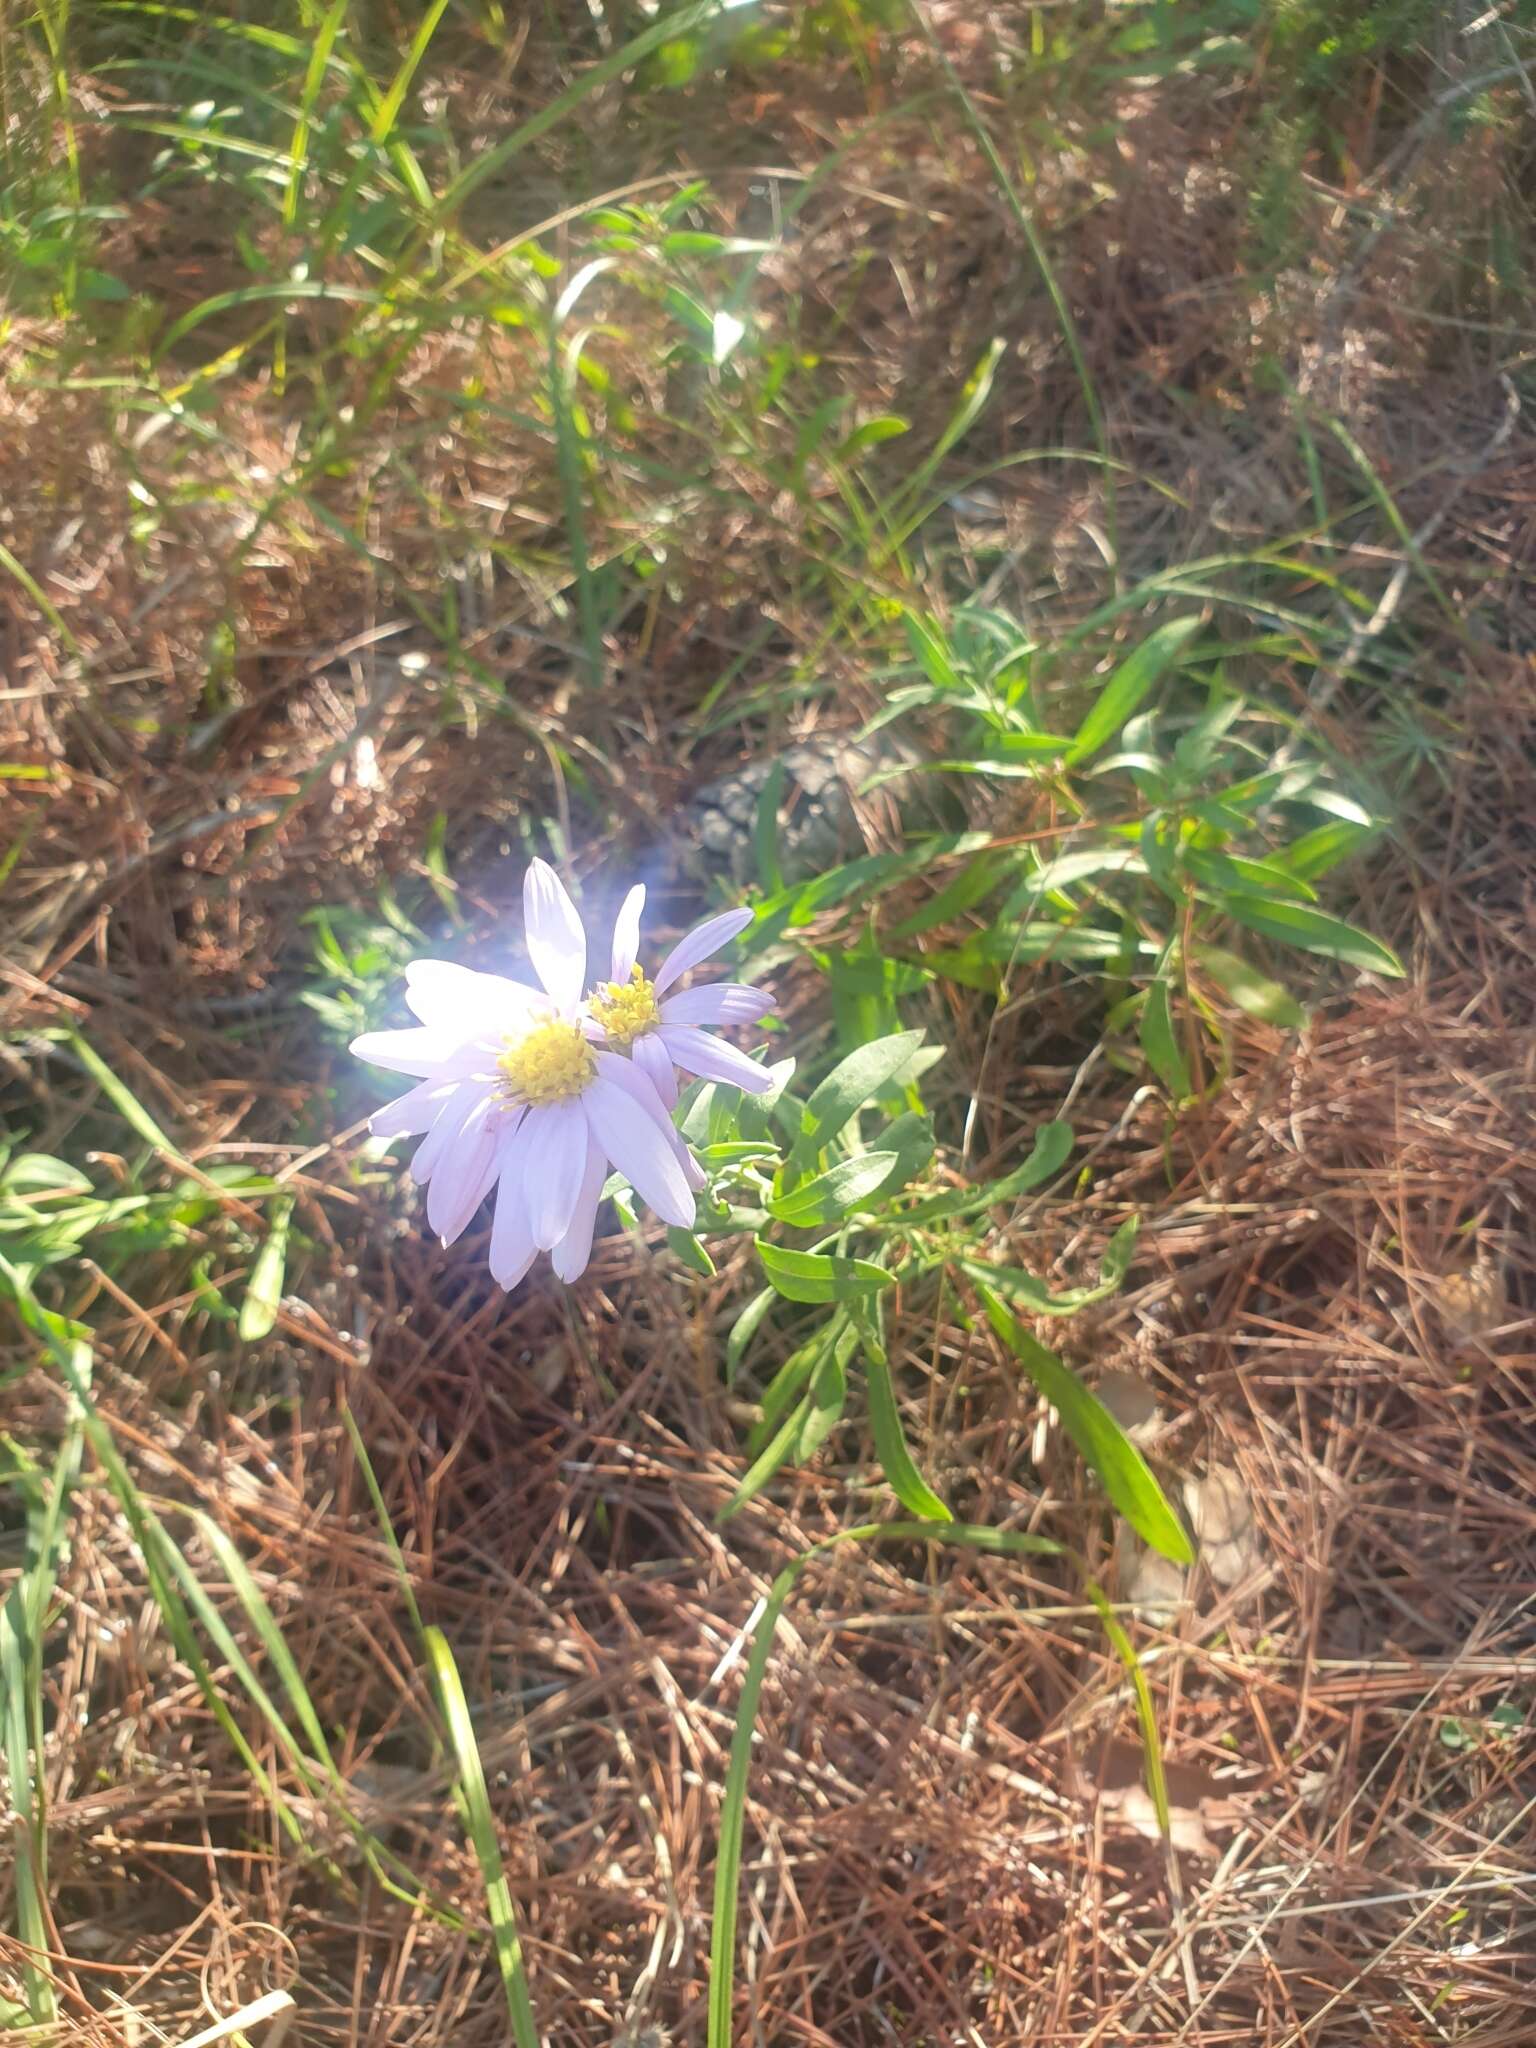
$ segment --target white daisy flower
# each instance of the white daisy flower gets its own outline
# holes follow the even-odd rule
[[[426,1185],[428,1223],[447,1245],[462,1233],[494,1185],[496,1200],[490,1251],[490,1272],[504,1288],[516,1286],[543,1249],[562,1280],[575,1280],[589,1260],[599,1198],[612,1163],[666,1223],[689,1229],[695,1220],[694,1190],[704,1178],[676,1130],[648,1070],[603,1043],[581,1011],[588,945],[579,914],[552,868],[535,859],[525,877],[524,908],[527,951],[542,988],[442,961],[418,960],[406,969],[407,1000],[420,1028],[367,1033],[352,1042],[351,1052],[379,1067],[418,1077],[420,1084],[379,1111],[370,1122],[376,1135],[425,1134],[410,1168],[416,1183]]]
[[[645,889],[637,885],[625,898],[614,925],[610,981],[593,989],[586,1007],[608,1047],[629,1053],[669,1110],[678,1097],[674,1067],[697,1077],[736,1086],[750,1093],[768,1093],[774,1084],[769,1072],[703,1026],[753,1024],[774,1008],[774,998],[748,985],[721,981],[666,994],[687,971],[708,959],[752,922],[754,912],[744,908],[722,913],[697,925],[667,955],[651,981],[636,962]]]

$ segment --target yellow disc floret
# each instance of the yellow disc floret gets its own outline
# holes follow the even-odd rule
[[[589,1008],[594,1019],[602,1028],[610,1045],[625,1052],[637,1041],[661,1021],[654,989],[637,964],[628,983],[610,982],[598,985],[589,999]]]
[[[506,1093],[512,1100],[534,1104],[552,1103],[579,1095],[595,1078],[597,1069],[594,1051],[576,1024],[552,1018],[508,1044],[495,1062],[507,1081]]]

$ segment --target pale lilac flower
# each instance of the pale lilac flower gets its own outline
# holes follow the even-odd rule
[[[666,993],[687,971],[705,961],[752,922],[754,912],[745,908],[720,913],[695,927],[668,954],[651,981],[637,963],[640,922],[646,891],[637,885],[625,898],[614,925],[610,982],[596,986],[588,998],[587,1011],[608,1046],[628,1053],[669,1109],[678,1097],[674,1067],[701,1078],[733,1085],[751,1093],[768,1093],[775,1083],[766,1069],[702,1026],[755,1023],[775,1006],[772,997],[748,985],[724,982],[709,983],[670,995]]]
[[[552,868],[535,859],[525,877],[524,908],[527,951],[542,988],[441,961],[416,961],[406,970],[407,1001],[420,1027],[364,1034],[352,1043],[352,1053],[378,1066],[419,1078],[419,1085],[380,1110],[370,1121],[376,1135],[425,1134],[410,1168],[416,1183],[427,1185],[427,1220],[446,1245],[462,1234],[493,1185],[497,1191],[490,1250],[490,1272],[507,1289],[522,1279],[540,1250],[548,1250],[559,1277],[573,1281],[588,1263],[600,1194],[612,1163],[665,1222],[688,1229],[695,1219],[694,1189],[704,1181],[646,1071],[595,1040],[579,1006],[586,977],[586,936],[578,913]]]

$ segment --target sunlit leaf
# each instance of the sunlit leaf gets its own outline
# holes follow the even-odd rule
[[[1188,1535],[1142,1455],[1110,1413],[1055,1355],[1037,1342],[984,1284],[977,1287],[991,1324],[1062,1419],[1062,1425],[1104,1487],[1111,1502],[1143,1539],[1161,1554],[1180,1564],[1193,1564],[1195,1555]]]
[[[792,1163],[802,1167],[815,1158],[865,1104],[888,1088],[909,1065],[924,1040],[921,1030],[895,1033],[856,1049],[841,1061],[814,1090],[803,1110],[800,1133],[792,1153]]]
[[[894,1284],[894,1274],[881,1266],[861,1259],[791,1250],[758,1240],[758,1248],[766,1276],[777,1292],[794,1301],[813,1303],[829,1302],[875,1293]]]
[[[1088,760],[1120,731],[1167,669],[1178,658],[1200,625],[1198,616],[1171,619],[1156,628],[1108,678],[1074,736],[1065,758],[1071,767]]]
[[[1222,908],[1238,921],[1276,941],[1339,960],[1368,971],[1401,979],[1406,972],[1397,954],[1390,947],[1348,923],[1308,906],[1229,892],[1219,898]]]
[[[1219,947],[1201,944],[1193,950],[1195,960],[1225,994],[1246,1013],[1285,1029],[1299,1028],[1305,1021],[1304,1010],[1283,986],[1260,973],[1239,956]]]
[[[1159,979],[1147,990],[1143,1004],[1139,1032],[1142,1049],[1155,1074],[1176,1101],[1185,1099],[1194,1092],[1191,1076],[1175,1030],[1167,984]]]

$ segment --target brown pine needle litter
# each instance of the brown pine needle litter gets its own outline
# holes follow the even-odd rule
[[[927,1477],[965,1522],[1054,1536],[1087,1558],[1140,1652],[1168,1761],[1169,1842],[1145,1790],[1132,1691],[1071,1564],[905,1544],[833,1549],[806,1569],[775,1637],[750,1763],[736,1939],[735,2040],[814,2047],[1520,2047],[1536,2038],[1536,615],[1529,395],[1529,25],[1392,3],[1340,44],[1328,8],[1145,8],[763,6],[745,53],[652,32],[646,8],[234,8],[195,35],[47,2],[0,69],[18,257],[0,337],[0,1114],[7,1139],[126,1206],[36,1282],[41,1309],[89,1327],[88,1412],[59,1362],[69,1329],[0,1312],[0,1589],[37,1687],[3,1701],[0,2030],[98,2048],[490,2048],[517,2036],[436,1640],[456,1671],[541,2040],[552,2048],[702,2045],[721,1799],[753,1632],[777,1572],[816,1541],[889,1512],[861,1412],[722,1526],[767,1370],[726,1382],[724,1337],[756,1282],[741,1238],[694,1275],[654,1232],[607,1231],[580,1286],[491,1284],[481,1224],[445,1253],[365,1132],[373,1097],[341,1048],[413,951],[489,965],[527,853],[643,865],[675,930],[734,856],[700,841],[696,795],[793,746],[843,743],[884,703],[900,612],[971,591],[1054,646],[1174,571],[1220,621],[1229,675],[1368,788],[1390,827],[1327,882],[1327,906],[1399,949],[1402,983],[1250,944],[1309,1004],[1300,1032],[1255,1021],[1210,991],[1222,1049],[1175,1111],[1073,963],[1025,966],[994,994],[938,975],[902,1001],[950,1056],[924,1083],[952,1187],[1011,1171],[1043,1122],[1071,1116],[1073,1169],[1050,1194],[992,1217],[989,1256],[1074,1286],[1130,1212],[1144,1220],[1126,1286],[1041,1334],[1102,1391],[1200,1540],[1188,1572],[1117,1536],[1095,1482],[962,1286],[901,1291],[887,1321],[904,1422]],[[728,349],[676,352],[677,282],[711,235],[757,266],[735,309],[790,381],[790,423],[742,399]],[[594,208],[657,207],[699,179],[703,212],[655,226],[653,289],[608,297],[596,277],[552,338],[525,318],[545,269],[568,285]],[[817,954],[914,918],[948,874],[819,912],[772,971],[790,1046],[814,1061],[835,1043]],[[955,779],[930,801],[1005,845],[1070,843],[1075,820],[1036,785]],[[843,854],[894,850],[928,798],[897,779],[849,796]],[[978,423],[920,475],[994,336],[1006,338]],[[337,136],[377,130],[342,219]],[[107,192],[119,203],[76,246],[51,219]],[[961,908],[910,954],[960,942],[986,914]],[[592,369],[549,370],[588,321]]]

